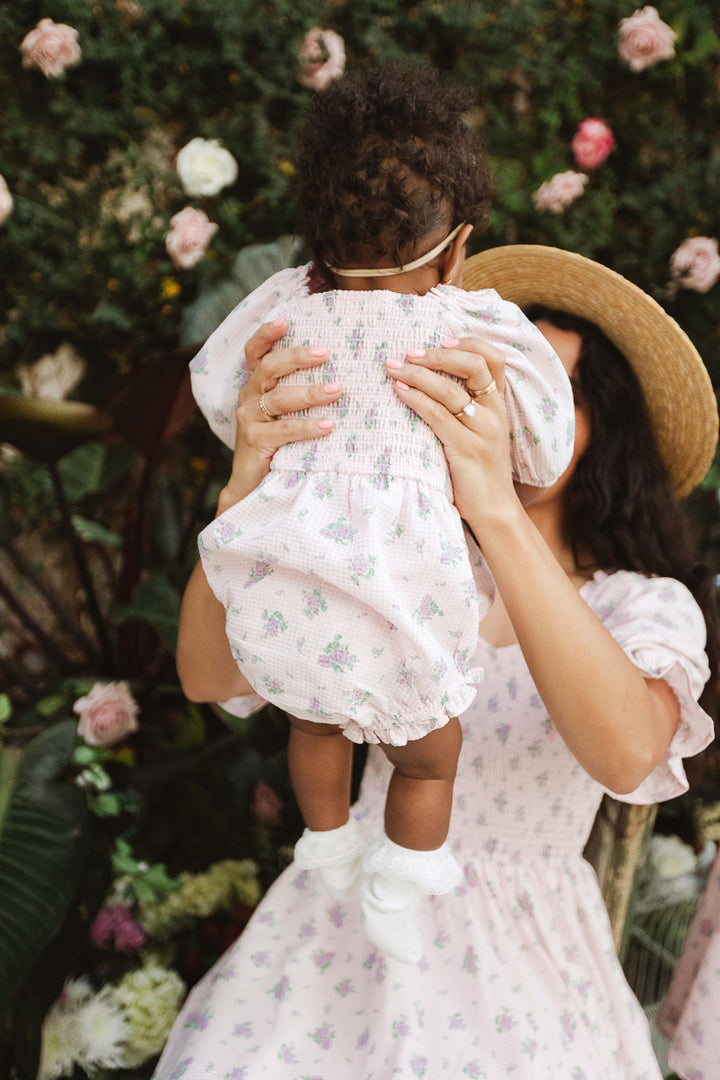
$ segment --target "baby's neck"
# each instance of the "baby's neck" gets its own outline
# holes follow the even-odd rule
[[[385,290],[407,295],[424,295],[441,283],[439,268],[431,266],[424,266],[413,270],[385,277],[373,277],[347,278],[337,275],[333,275],[334,287],[341,291],[358,291]]]

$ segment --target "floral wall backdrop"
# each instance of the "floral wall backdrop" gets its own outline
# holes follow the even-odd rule
[[[678,319],[720,381],[720,199],[720,15],[713,0],[658,0],[657,8],[623,0],[334,0],[20,0],[0,7],[0,912],[0,1074],[30,1080],[130,1069],[148,1077],[183,995],[243,925],[260,895],[286,859],[301,823],[288,788],[284,758],[285,718],[271,709],[247,720],[184,701],[172,663],[180,597],[195,556],[195,534],[210,515],[228,462],[194,412],[185,372],[193,350],[245,292],[282,266],[301,261],[293,186],[295,137],[307,103],[345,69],[386,55],[433,63],[476,91],[469,122],[480,130],[495,175],[497,195],[489,229],[473,248],[516,242],[554,244],[599,259],[647,289]],[[720,774],[712,756],[697,771],[702,805],[674,806],[668,828],[701,851],[720,807]],[[717,471],[691,503],[706,556],[718,565]]]

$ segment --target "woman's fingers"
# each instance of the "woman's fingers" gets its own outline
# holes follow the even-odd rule
[[[241,394],[238,406],[238,421],[244,424],[259,421],[264,422],[309,408],[330,404],[338,399],[342,393],[341,383],[334,382],[326,383],[319,382],[305,385],[277,385],[263,392],[261,396],[267,413],[262,410],[259,405],[260,396],[256,393]]]
[[[441,348],[422,350],[409,350],[405,358],[408,365],[421,365],[434,371],[445,372],[465,381],[470,392],[479,392],[489,385],[493,378],[501,397],[504,392],[504,358],[502,353],[493,345],[476,338],[448,339]]]
[[[273,385],[277,379],[298,369],[319,366],[327,360],[328,350],[323,346],[305,347],[274,348],[276,342],[284,336],[288,328],[287,319],[278,319],[259,328],[246,344],[245,348],[246,364],[250,376],[260,375],[265,389]]]

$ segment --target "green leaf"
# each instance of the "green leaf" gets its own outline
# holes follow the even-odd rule
[[[135,618],[149,623],[158,633],[162,640],[174,650],[176,645],[181,599],[180,594],[165,577],[159,574],[153,574],[144,579],[136,588],[129,604],[118,606],[114,613],[114,621],[119,624],[130,618]]]
[[[11,716],[13,711],[10,697],[5,693],[0,693],[0,723],[5,723]]]
[[[38,714],[44,717],[51,717],[67,704],[67,697],[62,694],[54,694],[38,700],[35,704],[35,709]]]
[[[6,1007],[21,985],[32,964],[59,928],[74,894],[87,850],[87,806],[82,792],[71,783],[60,778],[69,763],[75,741],[75,723],[69,721],[55,725],[32,741],[20,757],[17,751],[5,749],[0,753],[0,779],[2,783],[0,802],[0,1008]]]
[[[67,499],[71,505],[75,505],[84,499],[102,492],[126,472],[134,455],[131,448],[122,444],[103,445],[97,442],[89,442],[66,455],[58,467]]]
[[[46,462],[54,462],[79,445],[109,432],[112,427],[112,418],[91,405],[72,401],[44,400],[34,400],[19,396],[0,393],[0,428],[3,440],[10,443],[30,456]]]
[[[122,538],[99,523],[83,517],[77,514],[72,514],[72,521],[76,531],[81,540],[90,543],[99,543],[111,548],[119,549],[122,545]]]

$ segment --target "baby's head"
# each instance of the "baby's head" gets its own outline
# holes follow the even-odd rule
[[[464,221],[482,229],[487,223],[493,182],[477,141],[462,117],[473,101],[469,91],[445,83],[433,68],[414,69],[390,60],[342,77],[313,100],[301,137],[298,160],[301,205],[307,249],[319,267],[386,267],[404,265],[427,252]]]

